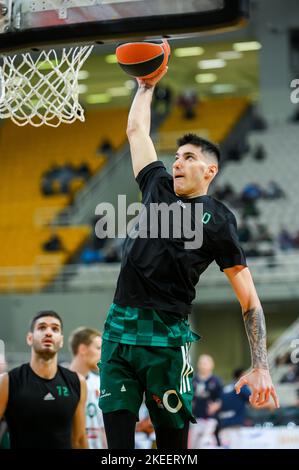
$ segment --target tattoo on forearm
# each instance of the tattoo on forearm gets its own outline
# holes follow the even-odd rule
[[[251,350],[252,362],[252,367],[257,368],[262,368],[267,369],[268,367],[267,355],[266,340],[266,328],[264,315],[263,310],[260,305],[259,307],[251,309],[247,311],[243,314],[246,332],[249,340]]]

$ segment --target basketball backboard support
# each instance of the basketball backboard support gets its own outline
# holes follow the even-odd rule
[[[0,0],[0,52],[5,52],[38,48],[56,45],[91,43],[114,43],[120,40],[136,40],[163,37],[171,38],[202,34],[204,32],[213,32],[243,25],[248,15],[250,0],[78,0]]]

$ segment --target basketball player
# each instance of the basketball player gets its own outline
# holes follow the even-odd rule
[[[99,392],[99,378],[97,365],[100,359],[101,353],[101,342],[102,344],[101,334],[98,330],[91,328],[80,327],[71,333],[69,341],[71,351],[73,355],[73,359],[70,366],[70,369],[80,374],[86,378],[87,388],[86,415],[86,429],[89,447],[91,449],[101,449],[106,447],[106,441],[102,413],[98,406]]]
[[[5,414],[10,436],[11,448],[52,449],[88,448],[85,430],[85,416],[86,384],[85,379],[78,374],[58,365],[57,360],[57,355],[63,344],[62,321],[59,315],[52,311],[41,311],[33,318],[27,338],[27,343],[31,348],[31,359],[29,364],[24,364],[1,376],[0,383],[0,419]]]
[[[186,135],[179,139],[171,176],[157,157],[150,135],[151,105],[154,87],[167,71],[165,70],[151,80],[138,79],[138,88],[128,116],[127,134],[130,145],[134,175],[142,193],[142,201],[146,209],[146,214],[141,212],[139,221],[128,235],[124,244],[122,262],[115,295],[106,320],[103,335],[102,355],[100,368],[101,380],[100,406],[103,412],[105,428],[109,448],[133,448],[135,424],[144,391],[146,395],[146,402],[156,433],[158,449],[187,449],[188,422],[196,422],[191,412],[192,392],[192,368],[189,362],[189,344],[200,337],[189,329],[188,320],[197,282],[210,263],[215,260],[230,282],[241,305],[246,329],[252,353],[252,367],[249,373],[241,378],[236,385],[237,394],[245,383],[252,391],[250,400],[253,405],[262,405],[272,397],[278,407],[278,401],[269,372],[267,359],[265,319],[244,255],[238,241],[235,217],[225,205],[207,195],[209,186],[218,171],[220,156],[219,149],[214,144],[195,135]],[[158,228],[159,237],[151,237],[148,232],[151,227],[144,229],[144,219],[156,211],[154,203],[178,204],[182,212],[186,210],[191,211],[191,221],[194,226],[196,203],[203,204],[203,243],[200,248],[190,249],[185,248],[184,238],[162,238],[161,233],[161,217]]]

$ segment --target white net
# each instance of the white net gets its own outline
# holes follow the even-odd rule
[[[90,46],[73,47],[59,52],[55,50],[43,51],[35,57],[29,53],[25,53],[13,56],[2,56],[2,67],[0,67],[0,118],[11,118],[14,123],[20,126],[28,124],[38,127],[44,124],[53,127],[57,127],[62,123],[71,123],[78,119],[84,121],[84,110],[79,102],[79,92],[78,75],[82,66],[94,47]]]

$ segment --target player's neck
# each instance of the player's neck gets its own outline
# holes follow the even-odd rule
[[[199,197],[208,195],[207,194],[207,189],[206,191],[204,190],[200,190],[202,191],[197,191],[193,193],[186,196],[184,197],[188,199],[193,199]]]
[[[33,352],[31,357],[30,366],[32,370],[33,370],[35,374],[43,378],[50,379],[54,378],[57,372],[57,354],[53,357],[49,359],[45,359],[39,356]]]
[[[206,196],[208,192],[208,186],[204,186],[199,188],[198,187],[193,191],[187,194],[180,194],[182,195],[175,194],[179,197],[182,197],[186,199],[193,199],[202,196]]]
[[[198,374],[201,380],[205,380],[205,381],[209,379],[212,375],[212,373],[206,373],[202,374],[204,373],[200,373]]]
[[[80,374],[84,376],[85,378],[89,374],[90,370],[89,368],[79,356],[77,356],[73,358],[73,359],[70,366],[70,370],[71,370]]]

